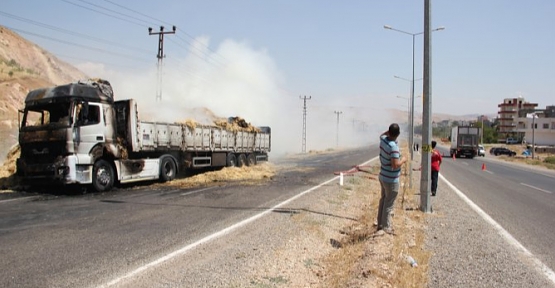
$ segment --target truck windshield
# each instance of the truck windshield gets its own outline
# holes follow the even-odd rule
[[[35,105],[31,107],[27,107],[24,112],[21,128],[31,127],[51,126],[58,127],[70,127],[70,112],[71,102],[58,102],[56,103],[49,103],[41,105]]]

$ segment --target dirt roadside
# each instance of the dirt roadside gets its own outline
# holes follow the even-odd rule
[[[432,252],[423,250],[425,214],[418,210],[414,191],[408,191],[406,169],[401,178],[401,191],[397,199],[393,218],[395,235],[376,233],[375,220],[380,193],[380,186],[378,181],[379,163],[375,161],[359,171],[344,177],[344,185],[340,186],[338,180],[329,185],[334,192],[305,202],[311,205],[298,213],[291,214],[289,228],[299,233],[288,234],[289,238],[283,240],[283,245],[267,253],[277,256],[274,261],[267,261],[252,273],[249,284],[242,283],[232,287],[426,287],[428,263]],[[418,263],[417,267],[412,267],[407,259],[410,255]],[[324,216],[320,213],[306,213],[303,211],[325,211]]]

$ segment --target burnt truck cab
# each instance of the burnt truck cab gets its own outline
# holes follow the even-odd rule
[[[17,169],[17,175],[21,177],[26,184],[39,184],[51,182],[56,182],[66,184],[92,184],[92,168],[97,158],[104,157],[106,153],[117,157],[120,152],[116,144],[113,91],[108,81],[96,80],[82,81],[59,86],[34,90],[27,94],[19,128],[19,143],[21,150],[20,158],[16,161]]]

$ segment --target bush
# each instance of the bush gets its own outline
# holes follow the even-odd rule
[[[543,162],[545,163],[554,164],[555,164],[555,156],[548,156],[550,157],[546,157]]]
[[[11,60],[7,62],[7,64],[8,66],[15,67],[19,66],[17,62],[13,59],[11,59]]]

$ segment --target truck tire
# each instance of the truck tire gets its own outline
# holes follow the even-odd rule
[[[160,161],[160,174],[159,176],[161,181],[164,182],[172,181],[176,177],[177,171],[176,165],[174,161],[171,157],[162,157]]]
[[[239,156],[237,158],[237,167],[242,167],[247,165],[247,159],[245,155],[246,154],[239,154]]]
[[[235,167],[237,164],[237,160],[235,154],[231,153],[228,153],[227,158],[227,167]]]
[[[253,166],[257,164],[256,161],[256,155],[253,153],[252,153],[247,156],[247,166]]]
[[[93,166],[92,185],[95,191],[100,192],[105,192],[111,190],[114,184],[115,180],[115,175],[113,167],[109,162],[103,159],[100,159],[95,162]]]

